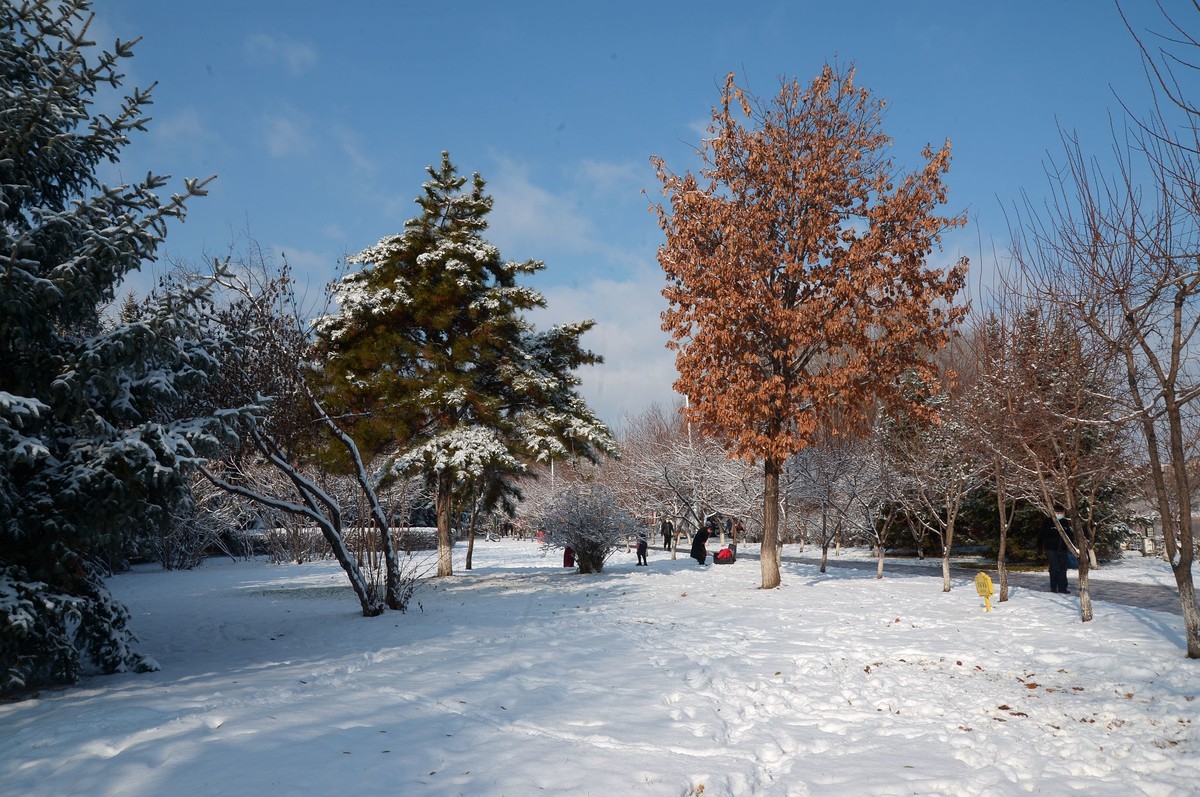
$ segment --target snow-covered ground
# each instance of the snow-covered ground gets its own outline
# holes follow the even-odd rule
[[[966,578],[944,595],[939,580],[896,567],[880,582],[867,572],[785,563],[782,589],[760,591],[757,560],[704,568],[653,549],[649,568],[622,551],[602,575],[578,576],[530,542],[477,543],[474,571],[459,574],[421,589],[410,612],[365,620],[332,562],[290,567],[215,560],[197,571],[169,573],[147,568],[111,580],[160,672],[89,679],[79,686],[0,706],[0,792],[6,795],[365,795],[875,795],[1194,795],[1200,787],[1200,663],[1184,659],[1180,618],[1097,601],[1095,622],[1080,624],[1074,597],[1018,589],[988,614]],[[1151,560],[1134,558],[1105,572],[1142,571]]]

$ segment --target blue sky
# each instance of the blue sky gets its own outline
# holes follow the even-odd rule
[[[158,81],[150,131],[136,138],[107,180],[132,179],[151,170],[181,178],[218,175],[208,197],[193,202],[187,221],[172,227],[162,254],[194,263],[244,249],[247,238],[288,259],[316,298],[344,258],[403,228],[430,165],[445,148],[463,172],[481,172],[496,200],[489,237],[508,259],[539,258],[548,266],[535,283],[550,301],[538,324],[592,317],[599,325],[586,339],[608,362],[583,374],[586,398],[612,424],[654,402],[673,405],[674,368],[659,325],[662,279],[654,256],[661,237],[648,206],[660,196],[648,158],[660,154],[677,172],[689,168],[726,72],[761,95],[773,95],[782,77],[809,81],[826,61],[856,62],[859,82],[890,103],[883,128],[893,137],[895,162],[912,169],[924,144],[952,140],[949,211],[967,210],[973,223],[947,240],[944,261],[1005,245],[1008,211],[1025,191],[1036,201],[1046,192],[1045,162],[1059,147],[1058,126],[1077,131],[1100,153],[1108,148],[1110,115],[1120,115],[1114,91],[1135,108],[1146,107],[1148,95],[1136,48],[1108,0],[845,2],[494,2],[266,2],[103,0],[92,29],[100,42],[144,36],[127,68],[127,87]],[[1136,26],[1163,30],[1162,19],[1150,1],[1128,0]],[[1165,0],[1180,20],[1194,21],[1183,0]],[[149,266],[134,288],[149,286],[161,266]],[[987,282],[992,262],[974,264],[975,278]]]

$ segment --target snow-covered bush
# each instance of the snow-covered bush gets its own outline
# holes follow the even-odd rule
[[[29,579],[21,568],[7,567],[0,571],[0,661],[4,662],[4,671],[0,673],[0,693],[9,693],[41,684],[71,682],[92,669],[104,670],[106,662],[119,661],[127,668],[138,672],[157,669],[156,663],[133,650],[130,645],[136,639],[127,631],[128,611],[113,600],[98,576],[89,576],[85,595],[68,595],[43,582]],[[90,617],[96,628],[85,635],[80,633],[82,624]]]
[[[612,492],[601,484],[577,483],[569,486],[552,498],[545,506],[538,520],[545,533],[543,540],[546,547],[573,548],[580,573],[600,573],[608,554],[639,529],[635,519],[619,506]]]

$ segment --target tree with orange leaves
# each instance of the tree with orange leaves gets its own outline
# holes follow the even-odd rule
[[[761,587],[779,586],[779,474],[787,457],[805,448],[819,429],[842,434],[858,428],[875,402],[903,400],[899,377],[910,370],[932,383],[933,369],[926,364],[967,310],[952,303],[966,280],[966,259],[945,270],[926,266],[944,231],[964,225],[966,218],[937,215],[947,196],[942,176],[949,168],[950,147],[923,150],[924,166],[910,174],[900,174],[885,152],[892,142],[881,130],[882,101],[854,83],[854,69],[826,65],[809,86],[784,81],[778,95],[767,103],[727,78],[706,139],[698,151],[703,163],[698,175],[672,173],[660,158],[653,159],[667,202],[654,207],[667,239],[657,253],[667,277],[663,329],[671,333],[678,374],[675,389],[689,398],[688,417],[705,432],[723,441],[729,456],[763,463],[765,477]]]

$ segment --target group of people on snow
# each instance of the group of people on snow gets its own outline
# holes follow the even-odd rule
[[[720,530],[714,517],[709,517],[696,531],[692,537],[689,555],[701,565],[706,565],[709,554],[707,544],[710,538],[718,535]],[[663,550],[672,550],[676,543],[676,528],[672,518],[666,517],[661,521],[659,529],[663,539]],[[721,564],[733,563],[736,558],[736,541],[731,546],[724,547],[713,556],[714,563]],[[745,531],[740,521],[735,522],[727,517],[724,521],[724,534],[731,534],[734,541]],[[643,563],[641,555],[643,539],[639,537],[639,564]]]
[[[1050,590],[1055,593],[1069,594],[1067,574],[1073,556],[1064,534],[1059,531],[1069,528],[1062,508],[1056,508],[1056,515],[1046,517],[1040,530],[1037,549],[1046,555],[1049,565]],[[710,516],[696,531],[692,538],[689,554],[700,566],[706,566],[709,554],[707,541],[720,533],[716,519]],[[713,557],[713,564],[730,564],[736,561],[736,539],[745,532],[742,523],[725,518],[724,534],[732,534],[733,545],[721,548]],[[660,523],[659,530],[663,538],[663,550],[672,550],[676,543],[676,528],[672,518],[664,517]],[[637,566],[648,566],[648,532],[643,530],[638,533],[636,545]],[[572,567],[575,563],[574,550],[567,548],[564,552],[564,567]]]

